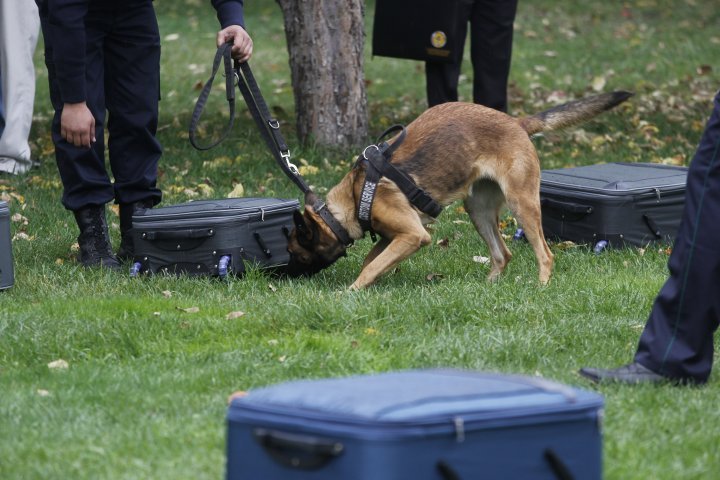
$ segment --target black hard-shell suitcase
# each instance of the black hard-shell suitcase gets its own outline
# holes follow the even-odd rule
[[[14,283],[14,277],[10,225],[10,215],[9,208],[6,202],[0,201],[0,290],[10,288]]]
[[[165,273],[220,276],[243,273],[246,263],[251,263],[261,268],[280,268],[288,264],[287,238],[293,227],[293,212],[299,208],[299,201],[292,199],[262,198],[231,198],[227,199],[197,201],[146,210],[133,216],[133,236],[135,255],[131,275],[142,273]]]
[[[540,193],[544,234],[547,238],[594,244],[597,250],[601,250],[606,246],[620,247],[628,245],[641,246],[657,242],[671,243],[675,238],[683,211],[687,173],[687,167],[645,163],[610,163],[587,166],[541,171]]]
[[[377,0],[375,8],[372,43],[372,55],[448,63],[459,62],[463,39],[458,36],[458,18],[459,0],[446,0],[442,2],[435,0]]]
[[[228,411],[227,480],[447,480],[508,479],[557,480],[561,479],[598,480],[602,478],[602,435],[601,428],[603,397],[596,393],[577,389],[540,378],[458,370],[433,369],[396,372],[331,379],[295,381],[250,391],[248,395],[233,399]]]

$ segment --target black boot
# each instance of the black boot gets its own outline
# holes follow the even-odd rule
[[[112,251],[108,234],[108,229],[105,217],[105,209],[104,205],[93,205],[74,212],[74,215],[80,230],[80,234],[78,238],[80,253],[79,259],[81,264],[86,267],[92,267],[99,266],[114,270],[120,270],[120,264]]]
[[[132,216],[143,212],[145,209],[152,208],[153,204],[152,200],[148,199],[132,203],[124,204],[120,204],[119,213],[120,223],[121,241],[117,256],[120,261],[128,261],[133,259],[134,255],[134,245],[132,231]]]

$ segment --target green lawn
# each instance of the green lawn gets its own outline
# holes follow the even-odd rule
[[[483,281],[489,269],[472,258],[489,253],[457,205],[447,209],[436,226],[433,243],[365,292],[346,292],[371,244],[369,239],[358,242],[346,258],[312,279],[280,280],[254,270],[242,279],[225,282],[206,279],[142,278],[78,268],[72,247],[77,234],[72,216],[60,206],[61,190],[49,135],[50,108],[40,43],[37,54],[37,97],[32,145],[43,166],[25,178],[0,178],[0,194],[19,217],[12,225],[16,286],[0,295],[0,479],[77,479],[222,478],[224,467],[226,398],[230,393],[296,378],[325,377],[411,368],[446,366],[537,375],[604,393],[606,401],[604,467],[608,479],[716,479],[720,470],[720,384],[716,373],[703,388],[592,386],[575,373],[580,366],[614,366],[630,360],[651,304],[666,275],[666,247],[618,250],[594,256],[588,246],[552,245],[557,263],[550,286],[538,286],[535,259],[527,243],[510,243],[514,257],[502,279],[493,285]],[[535,140],[544,169],[616,161],[650,161],[688,165],[720,81],[720,11],[701,0],[638,0],[623,2],[537,0],[519,2],[511,79],[511,114],[520,115],[599,90],[625,89],[637,93],[626,105],[576,129]],[[299,196],[265,149],[244,107],[231,139],[209,152],[194,152],[187,140],[187,126],[200,83],[209,76],[217,21],[208,2],[197,0],[156,0],[163,42],[160,138],[164,146],[160,183],[166,205],[204,196],[223,197],[241,182],[247,196]],[[342,177],[359,151],[298,146],[294,134],[294,110],[280,9],[273,1],[246,1],[247,24],[256,44],[252,65],[268,103],[281,120],[296,162],[320,168],[307,179],[322,193]],[[412,121],[425,107],[422,63],[372,57],[367,37],[366,72],[373,135],[392,123]],[[206,114],[208,133],[221,130],[228,117],[221,86],[213,92]],[[470,99],[471,74],[462,82],[462,96]],[[113,239],[118,242],[117,216],[110,213]],[[66,360],[68,369],[49,369],[49,362]],[[367,32],[371,33],[373,5],[367,4]],[[245,315],[229,320],[226,315],[238,310]],[[435,243],[448,238],[447,248]]]

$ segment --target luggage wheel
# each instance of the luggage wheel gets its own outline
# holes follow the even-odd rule
[[[137,277],[142,270],[142,264],[139,262],[134,262],[130,268],[129,273],[130,277],[132,278]]]
[[[226,278],[228,273],[231,256],[229,255],[224,255],[219,258],[218,264],[218,276],[222,279]]]
[[[603,252],[606,248],[608,246],[608,242],[605,240],[599,240],[595,245],[593,249],[593,250],[595,254],[599,254]]]

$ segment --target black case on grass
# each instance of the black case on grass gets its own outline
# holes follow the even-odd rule
[[[677,232],[683,211],[687,173],[688,168],[684,167],[645,163],[610,163],[587,166],[542,171],[540,193],[542,209],[543,228],[545,236],[552,239],[568,240],[578,243],[595,243],[606,241],[609,246],[619,247],[626,245],[642,246],[656,242],[672,243]]]
[[[204,200],[146,210],[140,214],[133,216],[133,237],[135,248],[134,266],[130,274],[145,273],[164,273],[219,276],[243,273],[246,263],[251,263],[261,268],[279,268],[287,265],[289,258],[287,250],[288,236],[293,227],[293,212],[299,208],[299,201],[292,199],[262,198],[231,198],[215,200]]]
[[[458,38],[458,0],[439,1],[435,0],[376,0],[372,42],[372,55],[448,63],[458,62],[460,55],[461,43],[465,38]]]
[[[10,226],[10,212],[7,202],[0,201],[0,290],[6,289],[12,287],[14,283],[14,276],[12,250]]]

